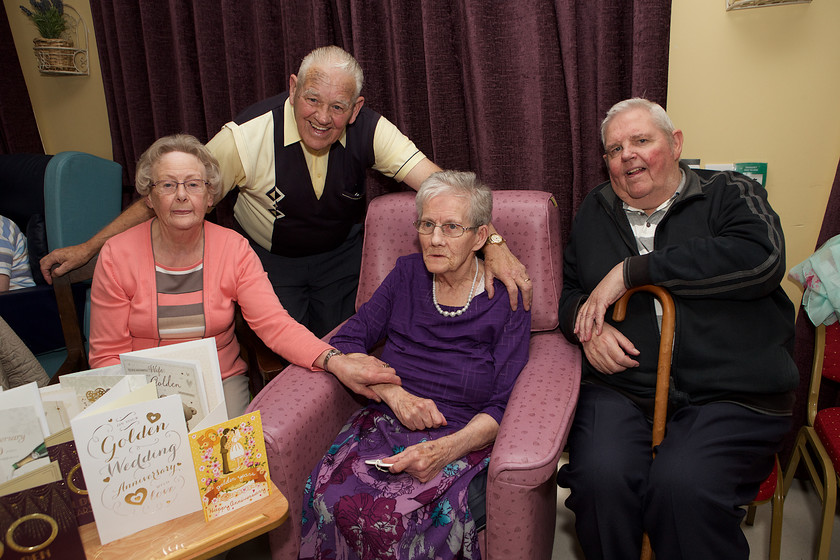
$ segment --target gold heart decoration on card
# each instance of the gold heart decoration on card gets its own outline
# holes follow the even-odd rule
[[[154,413],[150,412],[146,416],[148,420],[152,423],[154,423],[158,421],[161,417],[162,416],[158,413]]]
[[[87,400],[92,403],[94,402],[104,395],[108,391],[102,387],[87,391],[85,395]]]
[[[139,488],[136,492],[125,495],[124,499],[127,504],[131,505],[135,505],[139,506],[144,502],[147,495],[147,490],[144,488]]]

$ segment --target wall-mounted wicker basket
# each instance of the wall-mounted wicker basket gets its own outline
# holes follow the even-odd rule
[[[88,56],[89,39],[87,26],[76,9],[64,3],[64,14],[68,26],[60,39],[51,39],[37,38],[33,39],[35,56],[38,62],[38,69],[42,74],[51,75],[89,75]]]
[[[726,0],[726,11],[769,6],[789,4],[810,3],[812,0]]]

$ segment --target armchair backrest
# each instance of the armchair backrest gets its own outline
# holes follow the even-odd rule
[[[44,179],[44,206],[47,240],[49,250],[82,243],[87,240],[118,216],[121,210],[122,192],[122,168],[120,164],[84,152],[66,151],[53,156],[46,168]]]
[[[532,331],[547,331],[558,327],[558,305],[562,282],[562,242],[559,229],[559,211],[552,195],[548,192],[527,190],[495,190],[493,194],[493,224],[502,235],[511,251],[526,267],[532,280],[534,292],[532,307]],[[371,202],[367,212],[360,280],[356,302],[357,309],[368,300],[393,267],[398,257],[420,251],[418,234],[411,224],[417,219],[414,192],[404,192],[378,196]],[[497,293],[495,297],[508,297],[506,293]]]

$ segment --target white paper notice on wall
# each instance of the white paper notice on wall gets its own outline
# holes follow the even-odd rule
[[[708,170],[723,171],[735,171],[735,163],[720,163],[718,164],[706,164],[704,168]]]

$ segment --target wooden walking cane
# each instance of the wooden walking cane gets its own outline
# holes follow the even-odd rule
[[[619,322],[624,320],[629,299],[635,292],[646,291],[651,293],[660,301],[662,308],[662,319],[656,381],[654,414],[652,434],[652,450],[655,457],[655,447],[660,444],[664,436],[667,412],[669,383],[673,342],[675,327],[675,310],[673,300],[667,290],[658,286],[650,285],[645,285],[629,289],[615,304],[613,314],[613,320]],[[652,556],[652,550],[647,532],[643,536],[641,560],[650,560]]]

